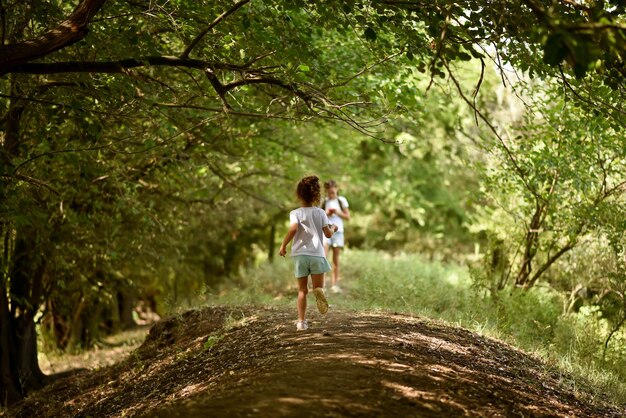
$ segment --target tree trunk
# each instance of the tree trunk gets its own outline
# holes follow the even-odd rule
[[[273,222],[270,228],[268,254],[268,260],[271,264],[274,260],[275,248],[275,242],[276,228],[274,222]]]
[[[527,232],[525,239],[525,247],[520,269],[516,278],[516,286],[521,287],[529,287],[528,284],[529,279],[532,272],[532,263],[536,254],[539,240],[539,233],[543,224],[545,205],[538,202]]]
[[[23,398],[28,392],[41,388],[46,382],[46,378],[39,366],[37,356],[37,338],[34,317],[38,310],[43,297],[43,282],[46,269],[45,258],[37,250],[36,240],[33,235],[34,231],[19,231],[10,241],[16,242],[10,260],[3,260],[10,266],[9,275],[10,279],[3,278],[0,294],[0,363],[2,367],[0,389],[0,404],[9,405]]]
[[[11,304],[10,315],[16,348],[14,366],[18,368],[18,375],[22,387],[26,391],[43,387],[45,380],[45,376],[39,368],[37,356],[37,339],[34,318],[43,300],[44,293],[43,288],[43,282],[47,266],[45,257],[39,250],[37,243],[37,232],[33,230],[24,230],[17,232],[11,272],[11,284],[10,288]]]
[[[67,334],[64,340],[64,349],[73,349],[79,346],[81,341],[84,327],[83,322],[83,313],[86,307],[86,303],[81,293],[81,295],[75,309],[72,314],[72,316],[69,321],[69,327],[67,330]]]
[[[29,391],[41,388],[46,382],[47,378],[40,369],[37,357],[37,337],[34,319],[45,297],[44,282],[47,269],[47,260],[44,252],[47,248],[41,227],[48,228],[49,224],[33,225],[16,228],[9,218],[2,218],[1,223],[2,243],[0,289],[0,405],[11,405],[24,397]],[[5,137],[0,146],[0,163],[7,167],[13,167],[13,162],[20,152],[21,122],[27,102],[11,99],[7,112],[1,120]],[[22,95],[15,80],[11,79],[11,92],[16,96]],[[6,189],[0,183],[0,190]],[[0,198],[5,198],[1,193]]]
[[[22,317],[16,318],[15,337],[17,342],[18,373],[21,381],[26,392],[42,388],[47,381],[46,376],[41,370],[38,363],[36,326],[32,317],[30,315]]]
[[[40,389],[46,382],[46,377],[40,369],[37,358],[37,340],[35,324],[31,315],[20,315],[14,318],[9,309],[9,305],[4,284],[0,290],[0,361],[1,367],[0,392],[0,404],[8,406],[22,399],[26,394],[32,390]]]
[[[11,405],[23,398],[23,390],[20,384],[18,376],[19,376],[18,370],[14,366],[14,360],[16,351],[15,340],[15,333],[12,326],[7,295],[6,283],[4,281],[0,290],[0,374],[0,404],[7,406]]]
[[[135,298],[131,291],[125,290],[127,291],[120,290],[118,293],[118,309],[121,328],[123,330],[132,328],[136,325],[133,319],[133,311],[135,303]]]
[[[103,314],[103,308],[101,304],[97,303],[90,309],[86,310],[83,314],[84,333],[82,337],[81,346],[84,348],[91,348],[100,339],[100,324]]]

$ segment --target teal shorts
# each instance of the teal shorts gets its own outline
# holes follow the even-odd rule
[[[322,274],[331,271],[331,266],[326,257],[320,256],[298,255],[293,257],[295,265],[295,278],[307,277],[311,274]]]

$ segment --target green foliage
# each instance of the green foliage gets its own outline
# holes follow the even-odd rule
[[[514,122],[510,136],[494,141],[487,151],[495,157],[487,159],[482,174],[483,193],[481,199],[484,205],[474,224],[474,231],[486,231],[500,247],[499,251],[507,261],[505,277],[500,287],[508,280],[514,280],[518,286],[531,287],[564,254],[571,250],[585,237],[602,237],[605,215],[619,211],[623,201],[621,183],[625,168],[625,156],[619,133],[606,118],[573,106],[571,102],[563,102],[553,87],[534,84],[531,97],[525,98],[530,110],[524,114],[522,119]]]
[[[1,79],[2,89],[22,98],[3,98],[4,110],[23,104],[18,149],[3,152],[2,174],[44,180],[46,185],[12,180],[3,187],[2,212],[3,232],[29,231],[53,267],[46,277],[51,310],[66,323],[82,309],[113,319],[120,291],[174,308],[195,295],[215,293],[223,280],[251,264],[252,257],[271,252],[271,224],[280,237],[287,210],[295,205],[291,193],[296,178],[311,172],[338,179],[356,214],[347,236],[353,246],[426,252],[435,258],[452,257],[472,244],[468,223],[503,248],[501,277],[521,277],[533,286],[537,279],[523,276],[526,258],[545,266],[555,250],[576,244],[583,237],[607,236],[619,258],[623,227],[611,213],[618,213],[621,202],[612,195],[599,199],[624,173],[618,114],[609,120],[563,99],[555,89],[533,90],[532,111],[514,125],[512,139],[487,148],[494,158],[478,158],[469,151],[476,132],[464,103],[450,93],[451,83],[433,80],[428,76],[452,74],[466,86],[480,84],[487,94],[474,97],[483,108],[493,107],[494,74],[469,70],[473,60],[487,59],[483,40],[490,40],[499,51],[506,49],[505,61],[533,74],[548,75],[566,60],[565,72],[580,78],[595,70],[594,89],[611,103],[619,99],[611,89],[619,63],[611,53],[621,45],[621,31],[572,32],[556,19],[560,14],[575,25],[584,23],[580,14],[563,6],[537,11],[549,25],[538,25],[525,4],[503,3],[486,7],[475,2],[435,2],[417,9],[375,2],[252,2],[222,22],[191,53],[192,57],[216,64],[216,76],[222,84],[239,79],[242,65],[257,58],[282,84],[299,86],[301,94],[288,94],[276,85],[243,85],[222,96],[206,75],[149,65],[121,74],[102,73],[23,75]],[[167,7],[106,2],[102,15],[115,18],[92,21],[90,35],[74,48],[65,48],[42,61],[82,60],[93,51],[109,60],[179,55],[204,26],[225,10],[223,3],[178,1]],[[403,272],[396,286],[386,290],[365,279],[359,292],[382,305],[427,306],[436,313],[463,303],[466,298],[440,298],[449,291],[438,270],[427,273],[421,288],[414,279],[428,268],[396,260],[393,268]],[[292,121],[322,115],[354,121],[395,107],[381,136],[397,145],[374,141],[328,123],[304,125]],[[29,32],[14,34],[25,39],[65,17],[72,7],[59,1],[34,7]],[[620,12],[597,7],[588,19],[592,23],[611,24]],[[620,293],[621,273],[615,266],[602,287]],[[20,5],[8,23],[7,32],[14,31],[28,14]],[[325,93],[314,109],[303,105],[302,96],[317,90]],[[621,311],[605,299],[602,311],[617,325]],[[555,288],[567,281],[567,266],[560,266],[550,279]],[[485,164],[480,186],[467,161]],[[387,277],[388,272],[369,266],[362,277]],[[368,103],[338,113],[336,103]],[[393,63],[385,61],[393,54],[404,54]],[[539,205],[539,225],[531,225]],[[538,323],[553,327],[546,318],[536,318]],[[471,205],[484,204],[477,216]],[[438,301],[426,299],[433,288]],[[506,279],[490,290],[506,288]],[[536,239],[527,232],[542,229]],[[492,280],[488,266],[482,277]],[[223,113],[226,100],[233,111]],[[283,118],[267,121],[265,115]],[[479,186],[486,192],[476,198]],[[518,253],[520,243],[529,249]]]
[[[347,302],[363,309],[379,309],[404,311],[427,316],[444,316],[452,312],[467,310],[472,302],[469,290],[469,279],[465,271],[452,265],[448,265],[423,260],[413,255],[400,255],[393,257],[374,252],[349,252],[344,258],[346,276],[358,278],[353,284]]]
[[[224,336],[221,334],[210,334],[207,339],[203,345],[203,349],[205,350],[209,350],[217,344]]]
[[[543,282],[564,293],[581,284],[597,292],[586,304],[594,311],[598,335],[615,334],[612,344],[622,344],[619,328],[626,316],[624,268],[624,202],[622,194],[626,157],[621,139],[625,32],[621,25],[624,6],[617,2],[577,5],[558,1],[545,10],[542,2],[435,1],[417,6],[408,2],[251,1],[216,23],[191,49],[192,41],[232,4],[179,0],[165,3],[108,2],[90,23],[88,36],[51,54],[33,55],[0,79],[0,215],[2,283],[13,304],[34,315],[42,307],[48,316],[42,321],[60,347],[85,346],[121,326],[124,301],[144,299],[161,311],[174,310],[200,296],[211,301],[229,281],[250,289],[249,279],[240,274],[272,254],[286,226],[286,213],[296,205],[292,188],[299,177],[313,173],[338,180],[355,214],[347,229],[350,246],[398,251],[419,251],[435,259],[463,259],[477,239],[487,249],[482,268],[474,268],[474,285],[488,288],[498,304],[493,311],[467,289],[467,277],[451,280],[447,267],[398,258],[384,268],[361,259],[359,304],[451,316],[452,309],[471,313],[473,303],[492,315],[484,321],[517,338],[536,337],[559,327],[551,289],[502,294],[511,282],[529,288]],[[6,48],[35,37],[67,18],[75,6],[58,0],[14,5],[2,18]],[[514,85],[529,109],[522,117],[502,120],[501,83],[508,84],[510,66],[532,77],[558,77],[559,84],[525,81]],[[255,270],[257,302],[284,297],[273,266]],[[478,120],[486,115],[502,123],[503,140],[495,140]],[[601,269],[588,263],[596,257],[605,261]],[[518,317],[533,318],[526,328],[517,321]],[[542,314],[528,309],[533,303],[546,309]],[[579,248],[584,241],[603,243]],[[84,63],[92,69],[74,72]]]

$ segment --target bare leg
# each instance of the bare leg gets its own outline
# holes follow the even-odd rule
[[[328,302],[326,298],[325,293],[322,287],[324,283],[324,273],[320,274],[311,274],[313,288],[313,292],[315,297],[318,310],[321,314],[326,314],[328,310],[329,306]]]
[[[297,305],[298,311],[298,319],[301,321],[305,320],[306,309],[307,305],[308,281],[308,276],[304,276],[306,277],[301,277],[297,279],[299,288],[298,293]]]
[[[311,276],[313,288],[323,287],[324,281],[324,273],[320,274],[311,274]]]
[[[325,243],[324,246],[325,257],[329,260],[330,247],[328,243]],[[330,273],[324,273],[324,277],[329,276],[331,277],[331,283],[332,281],[332,272],[328,272]],[[324,285],[321,287],[325,287],[326,283],[327,283],[325,279],[324,281]]]
[[[341,248],[337,247],[332,247],[333,253],[333,273],[332,271],[333,277],[332,282],[333,286],[338,285],[339,275],[340,265],[339,261]]]

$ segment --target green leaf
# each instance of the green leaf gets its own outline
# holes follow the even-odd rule
[[[484,55],[478,51],[477,52],[474,48],[470,48],[469,50],[471,55],[475,58],[479,59],[480,58],[484,58]]]
[[[377,38],[377,33],[370,27],[368,27],[364,32],[364,34],[365,38],[371,41],[375,41]]]
[[[578,62],[573,66],[574,73],[577,78],[583,78],[587,72],[588,68],[587,66],[582,63]]]
[[[208,337],[206,342],[202,345],[204,350],[209,350],[214,346],[220,341],[223,339],[223,335],[217,334],[213,334]]]
[[[549,36],[544,45],[544,62],[549,65],[557,65],[561,63],[564,59],[566,57],[567,51],[565,43],[562,34],[557,33]]]

